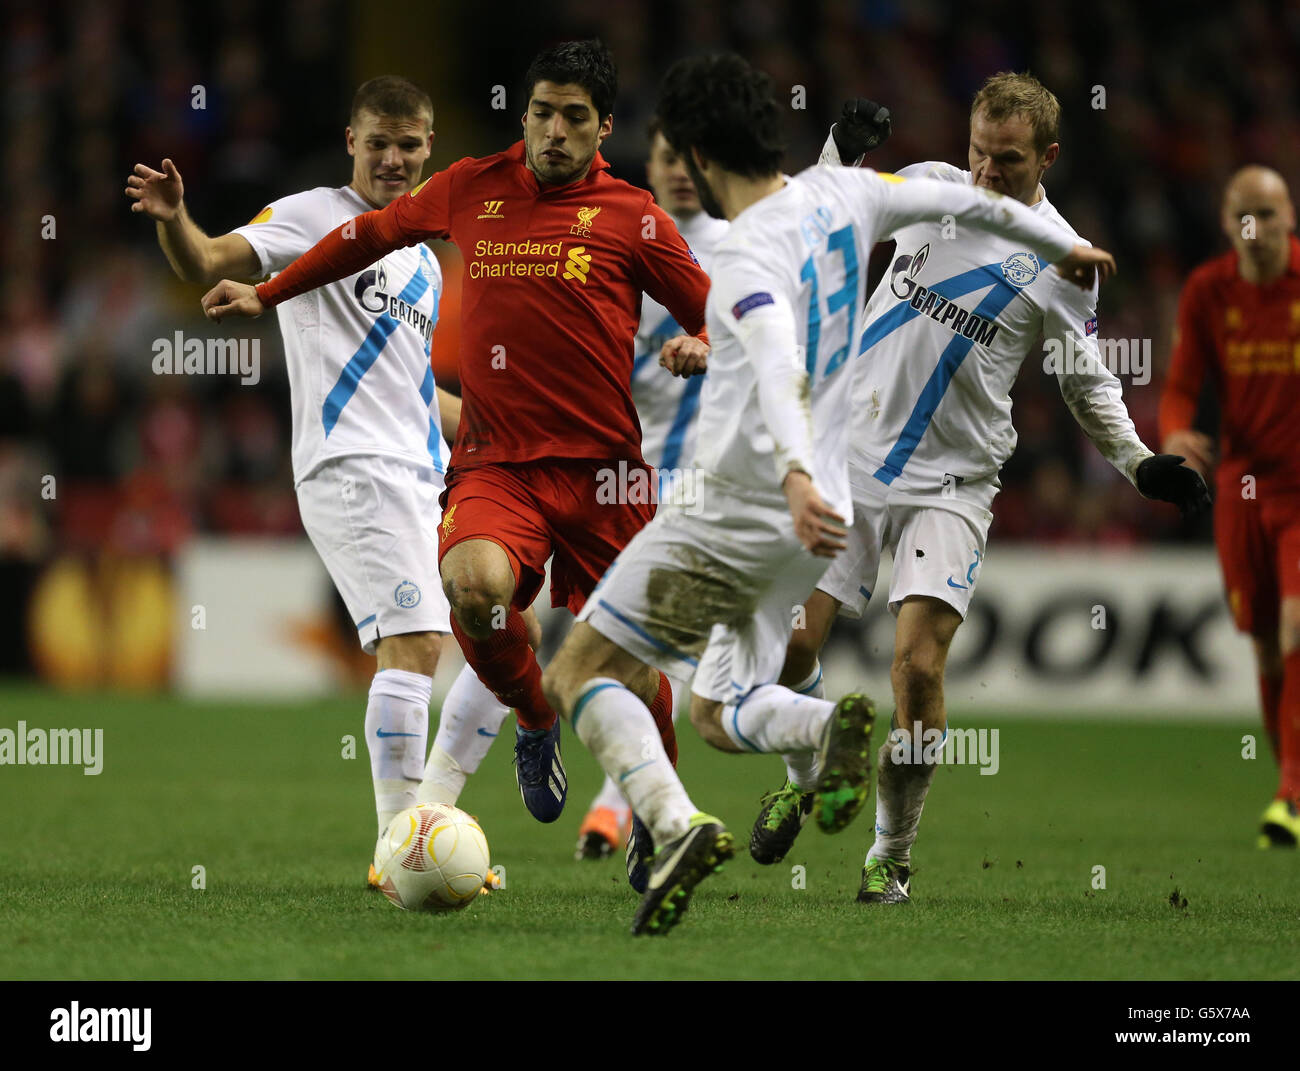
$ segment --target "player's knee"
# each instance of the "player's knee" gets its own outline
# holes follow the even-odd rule
[[[393,635],[381,638],[376,645],[377,664],[379,669],[396,669],[432,677],[436,672],[442,645],[442,634],[431,631]]]
[[[507,585],[496,582],[492,579],[469,574],[465,576],[449,576],[444,579],[444,591],[458,622],[463,630],[476,639],[485,639],[494,632],[506,628],[512,594]]]

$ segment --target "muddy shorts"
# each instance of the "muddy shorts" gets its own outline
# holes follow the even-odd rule
[[[738,499],[712,485],[691,506],[661,505],[657,516],[629,542],[597,586],[578,618],[642,661],[681,681],[695,676],[693,691],[707,698],[729,702],[760,685],[777,681],[793,628],[802,625],[803,608],[830,560],[813,556],[798,543],[788,508]]]

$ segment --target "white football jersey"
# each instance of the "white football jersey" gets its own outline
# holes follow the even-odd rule
[[[968,228],[960,221],[916,221],[895,231],[897,247],[890,266],[870,300],[854,364],[854,427],[850,449],[852,463],[894,490],[933,491],[968,480],[994,479],[1016,445],[1010,391],[1021,365],[1041,335],[1047,343],[1046,359],[1057,345],[1059,360],[1050,365],[1072,414],[1104,456],[1132,481],[1138,463],[1151,453],[1140,441],[1122,400],[1119,381],[1102,362],[1097,344],[1096,284],[1087,292],[1060,276],[1043,256],[1023,239]],[[970,173],[945,163],[927,162],[899,171],[912,180],[938,179],[956,189],[973,189]],[[1085,245],[1044,196],[1026,211]]]
[[[631,385],[632,396],[642,429],[642,454],[648,464],[666,472],[690,463],[694,453],[696,419],[704,376],[694,376],[686,380],[672,375],[658,364],[659,352],[666,341],[684,332],[665,307],[643,294],[641,318],[636,336]],[[679,231],[704,270],[708,272],[714,247],[728,229],[727,221],[714,218],[702,211],[688,220],[674,219]]]
[[[352,455],[384,455],[398,457],[445,472],[449,452],[443,439],[429,353],[443,284],[440,266],[426,245],[420,244],[391,252],[362,272],[295,297],[277,307],[291,389],[293,471],[297,485],[329,458]],[[353,189],[321,187],[277,200],[236,233],[248,240],[267,275],[282,270],[335,228],[371,208]]]
[[[869,254],[876,241],[909,225],[950,215],[961,226],[1000,230],[1048,262],[1064,257],[1074,246],[1074,237],[1016,202],[976,188],[921,179],[908,180],[863,169],[838,169],[816,166],[786,180],[785,187],[741,212],[714,250],[707,318],[712,348],[704,384],[698,432],[697,465],[734,494],[770,503],[784,503],[781,483],[792,468],[807,471],[826,503],[846,518],[852,516],[846,458],[850,419],[850,358],[858,353]]]

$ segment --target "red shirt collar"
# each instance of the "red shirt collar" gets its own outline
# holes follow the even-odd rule
[[[569,188],[592,180],[598,173],[609,169],[609,165],[598,149],[584,179],[564,187],[543,186],[537,179],[535,174],[527,167],[525,156],[525,142],[521,139],[504,152],[506,158],[518,164],[522,169],[526,178],[532,181],[535,187],[540,190],[561,189]]]

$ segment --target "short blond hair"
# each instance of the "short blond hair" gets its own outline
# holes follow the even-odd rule
[[[1060,106],[1058,99],[1030,73],[999,72],[987,79],[972,101],[971,117],[981,110],[990,121],[999,122],[1017,116],[1025,118],[1033,128],[1035,148],[1040,157],[1059,136]]]

